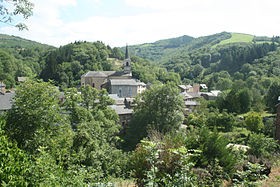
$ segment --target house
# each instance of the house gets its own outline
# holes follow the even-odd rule
[[[28,80],[28,77],[17,77],[17,81],[20,82],[24,82]]]
[[[119,123],[122,127],[122,129],[120,133],[125,133],[125,131],[132,117],[133,111],[132,106],[131,108],[134,98],[122,98],[117,96],[119,95],[115,94],[109,94],[109,97],[113,99],[115,104],[109,106],[118,114],[119,118]]]
[[[205,90],[207,90],[209,88],[205,85],[207,84],[200,84],[200,89]]]
[[[13,92],[9,93],[11,92],[3,93],[1,91],[0,96],[0,113],[2,113],[11,109],[12,108],[13,100],[13,99],[15,95],[15,93]]]
[[[190,113],[195,111],[195,109],[201,104],[197,101],[196,100],[199,96],[200,95],[195,95],[198,93],[188,92],[181,92],[180,94],[183,98],[185,106],[184,111],[184,115],[186,116]]]
[[[130,56],[129,58],[128,51],[128,46],[126,46],[126,50],[125,59],[123,62],[123,67],[122,71],[90,71],[85,74],[81,76],[81,86],[89,85],[97,89],[107,89],[107,91],[111,94],[118,94],[119,97],[134,97],[138,94],[143,92],[146,88],[146,84],[132,78],[131,63]]]
[[[0,82],[0,93],[5,93],[6,91],[6,85],[2,82]]]
[[[201,92],[201,94],[200,94],[204,99],[209,100],[215,100],[218,96],[220,93],[223,93],[219,90],[212,90],[214,91],[206,92]]]
[[[119,122],[122,127],[121,133],[125,133],[126,128],[127,128],[130,121],[132,117],[133,109],[129,108],[128,108],[124,105],[110,105],[111,108],[118,114],[119,118]]]

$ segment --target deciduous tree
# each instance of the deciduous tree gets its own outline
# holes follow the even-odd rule
[[[126,139],[132,147],[136,145],[143,137],[147,136],[148,131],[152,129],[158,131],[162,133],[166,133],[171,131],[178,130],[183,120],[183,98],[179,95],[179,91],[174,84],[168,83],[167,84],[157,85],[153,86],[150,90],[148,90],[138,97],[136,103],[135,112],[132,120],[129,126]]]
[[[20,30],[27,29],[27,27],[24,23],[20,22],[21,23],[15,23],[14,17],[17,16],[17,17],[21,17],[25,19],[27,19],[32,15],[32,11],[34,6],[29,0],[0,0],[1,4],[0,5],[0,22],[4,22],[5,23],[10,24],[19,28]]]

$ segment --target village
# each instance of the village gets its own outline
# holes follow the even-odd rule
[[[119,117],[119,122],[121,126],[125,129],[128,125],[132,117],[133,113],[133,102],[136,96],[142,93],[152,85],[150,84],[145,84],[145,83],[133,78],[131,67],[131,60],[129,55],[128,46],[126,46],[125,57],[123,61],[122,70],[120,71],[90,71],[85,74],[81,76],[81,86],[89,85],[98,90],[105,89],[108,93],[110,98],[114,100],[114,105],[109,106],[117,113]],[[217,90],[213,90],[208,92],[208,88],[206,84],[194,84],[192,85],[178,85],[178,89],[180,90],[180,94],[183,98],[184,102],[184,114],[186,118],[189,114],[196,111],[200,104],[198,99],[202,98],[208,100],[215,100],[222,91]],[[0,82],[0,113],[10,110],[12,108],[13,100],[15,93],[15,89],[10,89],[6,90],[4,82]],[[18,82],[19,84],[26,81],[29,78],[25,77],[18,77]],[[62,91],[59,99],[63,102],[65,99]]]

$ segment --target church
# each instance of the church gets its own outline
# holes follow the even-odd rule
[[[128,53],[128,46],[126,46],[125,59],[123,62],[122,71],[90,71],[85,74],[81,76],[81,84],[82,86],[89,85],[95,88],[101,90],[101,89],[105,89],[107,90],[109,94],[116,94],[120,97],[123,98],[130,97],[134,97],[138,94],[143,92],[146,88],[146,84],[137,80],[132,78],[131,64],[131,60]]]

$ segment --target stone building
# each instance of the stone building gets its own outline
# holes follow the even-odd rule
[[[138,93],[142,93],[146,88],[146,84],[137,80],[132,78],[131,63],[130,56],[129,58],[128,51],[128,46],[126,46],[125,60],[123,62],[122,71],[90,71],[85,74],[81,76],[81,86],[89,85],[96,88],[97,89],[107,89],[107,91],[111,94],[116,94],[120,97],[135,97]]]

